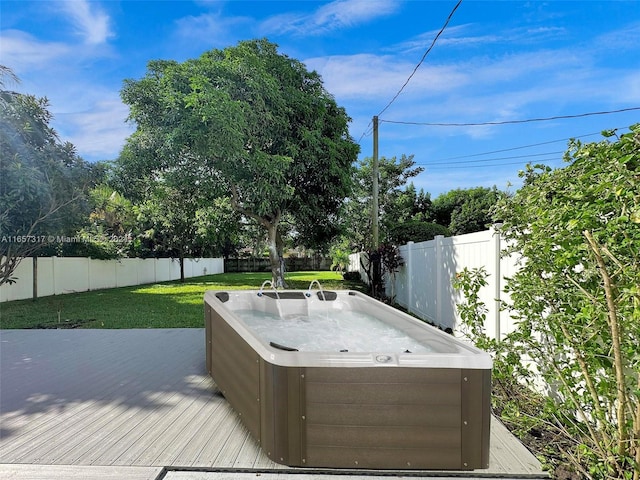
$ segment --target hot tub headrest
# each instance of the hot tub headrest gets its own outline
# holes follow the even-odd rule
[[[229,294],[226,292],[217,292],[215,295],[220,301],[224,303],[228,301],[229,299]]]
[[[333,301],[337,299],[337,293],[333,291],[317,291],[316,294],[319,299],[323,301]]]

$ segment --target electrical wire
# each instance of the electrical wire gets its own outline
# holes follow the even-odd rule
[[[597,135],[601,135],[601,131],[571,137],[532,144],[473,154],[450,157],[440,158],[433,161],[428,161],[416,163],[417,166],[420,166],[438,169],[444,166],[457,165],[475,163],[481,163],[522,158],[531,158],[549,155],[555,155],[564,154],[564,151],[549,152],[516,156],[489,158],[473,160],[451,161],[501,153],[519,150],[562,142],[567,142],[572,139],[580,139]],[[507,165],[512,165],[518,163],[506,163],[498,165],[479,165],[474,167],[483,167]],[[616,131],[627,127],[616,127],[611,130]],[[561,160],[562,156],[556,159]],[[463,167],[454,167],[457,168],[465,168]],[[553,161],[555,159],[548,159]]]
[[[435,45],[436,42],[448,25],[454,14],[462,2],[462,0],[459,0],[450,13],[441,29],[436,35],[433,40],[431,44],[425,52],[422,57],[400,89],[384,108],[378,113],[378,116],[385,112],[394,102],[399,96],[410,81]]]
[[[420,163],[416,163],[416,165],[430,167],[430,166],[447,165],[452,165],[489,162],[504,160],[508,160],[528,158],[545,156],[552,155],[561,155],[565,153],[564,151],[556,151],[554,152],[548,152],[533,154],[524,155],[493,158],[472,160],[467,160],[451,162],[438,162]]]
[[[554,140],[527,145],[497,150],[481,153],[451,157],[447,157],[435,160],[438,162],[442,162],[450,160],[455,160],[459,159],[477,157],[479,156],[490,155],[497,153],[501,153],[518,150],[562,142],[567,142],[571,139],[578,139],[592,136],[601,134],[601,131],[572,137]],[[619,127],[613,130],[617,130],[621,127]]]
[[[429,53],[433,48],[436,42],[448,25],[454,14],[462,2],[462,0],[459,0],[450,13],[441,29],[434,38],[431,44],[425,52],[422,57],[400,89],[383,109],[378,114],[378,116],[385,112],[399,96],[410,81],[426,58]],[[372,121],[370,121],[365,130],[357,141],[358,145],[366,135],[367,136],[371,133],[369,129],[372,125]]]
[[[523,165],[523,162],[506,162],[508,163],[490,164],[477,165],[457,166],[444,166],[436,167],[433,169],[429,169],[426,171],[445,169],[447,170],[452,169],[464,169],[477,168],[498,167],[514,165]],[[563,160],[555,158],[555,159],[552,158],[545,161],[550,162]]]
[[[365,130],[362,134],[357,142],[359,145],[360,143],[364,137],[370,135],[372,132],[372,128],[370,128],[372,125],[372,121],[370,121]]]
[[[571,115],[567,115],[519,120],[494,121],[474,123],[441,123],[419,122],[399,121],[380,119],[380,123],[386,123],[407,125],[430,126],[458,127],[481,126],[515,124],[519,124],[546,121],[564,119],[571,119],[599,115],[603,115],[640,110],[640,107],[630,107],[622,109],[606,111],[593,112]]]

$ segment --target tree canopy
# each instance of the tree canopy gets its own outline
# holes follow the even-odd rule
[[[491,210],[497,202],[506,193],[498,191],[496,187],[489,188],[483,187],[477,187],[466,189],[454,189],[435,198],[432,203],[433,218],[434,222],[447,227],[452,235],[458,235],[486,230],[492,222]]]
[[[13,273],[22,259],[36,252],[58,235],[65,233],[86,213],[84,191],[92,180],[92,168],[77,155],[72,144],[60,142],[56,133],[50,125],[52,117],[47,99],[3,90],[0,96],[0,284],[13,281]]]
[[[387,241],[389,230],[399,223],[410,220],[424,220],[428,214],[429,207],[431,202],[429,196],[422,191],[416,192],[412,184],[407,185],[408,181],[419,174],[424,169],[415,166],[413,155],[403,155],[399,158],[395,157],[382,157],[378,159],[379,177],[379,209],[380,241]],[[354,172],[354,189],[347,205],[347,234],[354,248],[361,250],[366,250],[371,247],[372,239],[371,235],[373,174],[371,156],[358,162],[357,168]]]
[[[349,117],[325,89],[318,74],[307,70],[303,63],[279,53],[276,45],[264,39],[240,42],[237,46],[205,52],[198,58],[179,63],[174,61],[151,61],[147,73],[141,80],[126,80],[121,97],[131,108],[131,118],[137,125],[137,131],[129,138],[121,159],[124,170],[140,178],[162,175],[170,171],[172,175],[195,174],[203,180],[202,189],[219,188],[228,196],[237,211],[260,224],[268,230],[270,255],[275,282],[281,285],[284,281],[282,267],[282,242],[279,226],[285,214],[291,218],[297,230],[311,240],[326,239],[335,233],[334,220],[350,190],[352,165],[360,148],[348,135]]]

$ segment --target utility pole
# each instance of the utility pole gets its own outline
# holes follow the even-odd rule
[[[379,245],[379,176],[378,153],[378,116],[373,116],[373,150],[372,173],[373,186],[372,199],[372,226],[373,248],[377,249]]]

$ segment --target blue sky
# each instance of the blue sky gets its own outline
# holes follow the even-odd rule
[[[618,128],[621,133],[640,120],[640,1],[462,1],[448,25],[400,95],[386,108],[416,67],[456,5],[457,0],[428,1],[412,0],[261,1],[111,1],[1,0],[0,64],[10,67],[22,81],[10,89],[49,98],[54,119],[53,124],[62,139],[73,143],[81,156],[89,161],[115,159],[134,126],[125,122],[128,111],[118,97],[124,79],[143,77],[149,59],[191,59],[210,49],[233,45],[241,40],[265,37],[279,45],[281,52],[302,61],[322,75],[327,89],[352,118],[351,135],[361,144],[361,157],[372,155],[371,119],[379,114],[379,155],[389,157],[414,154],[416,162],[426,169],[413,183],[435,196],[452,189],[485,186],[513,190],[519,186],[518,172],[528,161],[560,166],[569,137],[580,137],[584,141],[597,141],[601,130]],[[636,109],[624,112],[523,123],[487,124],[621,110]],[[456,126],[449,124],[486,124]]]

